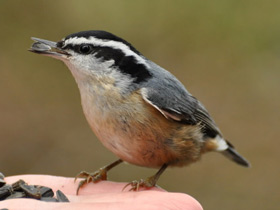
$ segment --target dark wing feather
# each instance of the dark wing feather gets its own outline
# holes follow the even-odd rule
[[[218,133],[221,137],[222,136],[221,132],[214,121],[211,117],[208,112],[202,104],[198,101],[199,106],[197,108],[194,114],[194,116],[197,121],[202,123],[203,127],[202,129],[206,136],[207,135],[209,137],[214,138]]]
[[[184,96],[187,97],[187,101],[183,98],[178,97],[172,93],[168,95],[169,100],[165,99],[167,98],[162,97],[162,93],[161,90],[146,88],[143,88],[141,91],[143,99],[151,105],[153,106],[161,112],[166,118],[187,123],[193,125],[197,124],[197,121],[194,116],[195,110],[196,110],[197,102],[195,99],[189,96]],[[167,90],[162,90],[166,93],[170,91],[171,90],[165,89]]]
[[[167,119],[171,119],[179,122],[189,124],[191,125],[200,124],[205,135],[205,136],[214,138],[218,134],[222,136],[220,131],[211,117],[203,105],[185,89],[185,87],[171,74],[163,69],[160,69],[160,72],[154,71],[154,79],[149,80],[144,86],[141,90],[142,96],[145,101],[160,111]],[[161,67],[155,66],[159,69]]]
[[[180,99],[176,98],[173,94],[168,97],[172,99],[168,102],[159,96],[162,95],[154,91],[149,91],[149,89],[145,89],[145,91],[142,91],[142,96],[145,101],[160,111],[167,119],[171,119],[179,122],[187,124],[192,125],[200,124],[202,128],[203,133],[208,137],[214,138],[217,134],[222,135],[219,129],[215,123],[201,103],[191,96]]]

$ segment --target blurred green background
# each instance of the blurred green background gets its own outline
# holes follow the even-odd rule
[[[57,41],[68,34],[83,30],[98,29],[110,31],[129,41],[147,57],[173,73],[186,85],[189,91],[203,102],[225,135],[254,166],[249,169],[243,168],[229,161],[220,154],[213,153],[203,156],[202,161],[188,167],[168,169],[161,178],[158,184],[167,190],[187,193],[199,200],[205,209],[225,209],[229,210],[242,209],[279,209],[280,192],[279,143],[280,105],[280,11],[280,1],[267,0],[243,1],[239,0],[211,1],[178,0],[174,1],[150,1],[146,0],[136,1],[123,0],[117,1],[75,1],[71,0],[41,1],[0,0],[0,139],[1,143],[0,162],[0,171],[7,175],[26,174],[30,173],[59,175],[72,177],[82,170],[92,171],[116,159],[112,153],[106,150],[96,138],[88,126],[81,109],[79,92],[72,76],[62,62],[30,53],[26,50],[32,45],[31,36]],[[151,175],[157,171],[124,164],[111,171],[109,178],[116,181],[129,181]]]

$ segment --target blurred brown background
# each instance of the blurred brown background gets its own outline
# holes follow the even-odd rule
[[[73,176],[82,170],[92,171],[116,159],[112,153],[106,150],[96,138],[87,124],[82,112],[78,90],[73,78],[62,62],[30,53],[27,50],[32,43],[31,36],[57,41],[68,34],[84,30],[97,29],[106,30],[118,35],[132,43],[144,55],[172,72],[186,85],[189,91],[203,102],[220,127],[224,134],[253,165],[250,169],[243,168],[225,159],[222,155],[213,153],[205,155],[200,162],[189,167],[168,169],[160,179],[159,185],[168,190],[188,193],[200,201],[206,210],[225,209],[229,210],[242,209],[279,209],[279,180],[280,173],[279,164],[279,135],[280,115],[279,111],[280,103],[279,93],[280,87],[280,2],[271,0],[265,1],[258,0],[252,1],[231,0],[221,1],[150,1],[146,0],[136,1],[75,1],[71,0],[49,1],[26,1],[0,0],[0,7],[0,139],[1,143],[0,162],[0,171],[7,175],[26,174],[30,173],[66,176]],[[124,164],[111,171],[109,178],[116,181],[129,181],[155,174],[155,169],[147,169]]]

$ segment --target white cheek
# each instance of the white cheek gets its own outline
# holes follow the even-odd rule
[[[109,73],[105,71],[112,68],[110,67],[114,64],[114,60],[104,61],[100,58],[99,59],[94,57],[95,56],[91,54],[89,55],[81,55],[77,53],[72,53],[72,55],[68,60],[64,60],[65,63],[68,67],[72,73],[77,82],[80,80],[83,80],[87,78],[94,77],[98,77],[106,74]]]
[[[114,60],[105,61],[100,58],[95,58],[94,55],[82,55],[75,53],[68,60],[64,60],[65,64],[67,65],[79,86],[80,88],[81,83],[86,83],[90,81],[100,81],[104,80],[109,79],[109,81],[113,81],[113,84],[109,84],[117,88],[124,94],[132,88],[133,80],[130,76],[123,73],[118,70],[113,66],[115,62]],[[107,84],[102,84],[105,85]]]

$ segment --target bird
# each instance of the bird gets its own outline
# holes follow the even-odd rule
[[[118,36],[106,31],[98,30],[89,30],[71,34],[57,42],[31,37],[34,42],[29,50],[35,53],[51,57],[63,61],[71,72],[78,86],[81,98],[81,102],[84,114],[92,130],[104,146],[120,158],[92,173],[82,171],[75,178],[82,178],[77,189],[77,194],[82,186],[90,182],[96,182],[107,179],[107,174],[109,170],[123,162],[139,166],[158,169],[157,173],[147,178],[129,182],[125,187],[130,186],[130,190],[136,191],[140,188],[150,188],[156,185],[159,178],[167,167],[178,166],[186,166],[199,161],[204,154],[213,151],[220,153],[234,162],[245,167],[250,167],[250,163],[240,155],[231,143],[225,139],[222,133],[202,103],[188,91],[182,83],[172,74],[144,56],[131,44]]]

